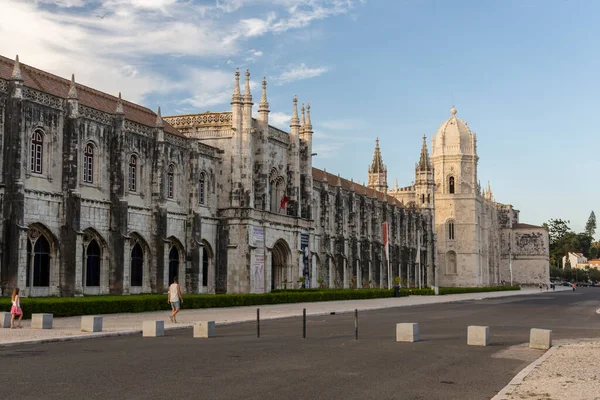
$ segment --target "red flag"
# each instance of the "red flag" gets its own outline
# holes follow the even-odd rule
[[[389,260],[389,226],[388,222],[383,222],[382,227],[383,240],[384,248],[386,256],[386,259]]]
[[[284,197],[282,199],[280,204],[281,208],[281,209],[285,209],[286,205],[289,200],[289,198],[288,197],[284,195]]]

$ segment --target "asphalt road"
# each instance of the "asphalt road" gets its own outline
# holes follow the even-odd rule
[[[578,288],[577,292],[550,292],[544,294],[360,312],[359,317],[359,340],[354,340],[354,314],[342,314],[307,318],[307,339],[302,339],[302,321],[301,317],[261,322],[261,337],[257,340],[255,323],[247,323],[217,327],[217,338],[193,340],[191,328],[168,333],[162,338],[145,338],[134,336],[0,348],[0,392],[3,399],[276,399],[490,399],[522,369],[544,352],[527,348],[530,328],[552,329],[554,340],[574,338],[600,338],[600,316],[594,313],[600,306],[600,288]],[[490,327],[491,347],[466,346],[467,325],[486,325]],[[418,322],[421,341],[414,343],[395,343],[395,326],[397,322]]]

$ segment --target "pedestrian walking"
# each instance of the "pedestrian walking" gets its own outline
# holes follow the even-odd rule
[[[12,304],[11,311],[11,315],[10,328],[13,329],[18,328],[22,328],[21,322],[23,314],[20,304],[19,287],[15,288],[11,297]],[[18,322],[15,328],[14,321],[16,316],[18,316]]]
[[[183,300],[179,284],[178,283],[177,277],[174,277],[173,282],[169,288],[168,297],[168,301],[171,305],[172,309],[172,314],[170,317],[172,323],[177,323],[176,316],[180,309]]]
[[[572,287],[573,292],[575,292],[576,288],[576,284],[574,283],[573,282]]]

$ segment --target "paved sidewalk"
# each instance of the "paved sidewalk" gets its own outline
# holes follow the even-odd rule
[[[577,341],[557,341],[552,348],[541,357],[520,372],[505,388],[492,398],[492,400],[514,400],[527,399],[560,400],[564,399],[575,400],[600,400],[600,342],[596,340],[581,340]]]
[[[178,316],[178,324],[171,323],[169,319],[170,311],[120,314],[109,314],[103,316],[103,332],[93,333],[85,333],[80,331],[80,325],[81,317],[54,318],[53,329],[47,330],[31,329],[29,320],[23,322],[24,329],[0,329],[0,345],[7,345],[30,344],[44,342],[83,339],[98,337],[113,336],[141,333],[143,320],[165,320],[165,330],[178,329],[192,326],[195,321],[208,320],[215,321],[218,325],[252,321],[256,320],[256,309],[260,307],[260,316],[261,320],[300,316],[304,307],[308,315],[322,315],[334,312],[338,313],[381,309],[417,305],[455,302],[459,301],[516,296],[531,294],[545,294],[547,290],[528,288],[517,291],[488,292],[437,296],[414,296],[395,298],[299,303],[291,304],[265,305],[241,307],[182,310]],[[571,289],[558,287],[557,291]]]

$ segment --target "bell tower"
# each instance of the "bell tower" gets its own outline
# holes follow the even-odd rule
[[[373,161],[368,171],[368,187],[375,190],[383,193],[387,193],[388,188],[387,181],[387,167],[383,163],[379,145],[379,140],[377,137]]]

